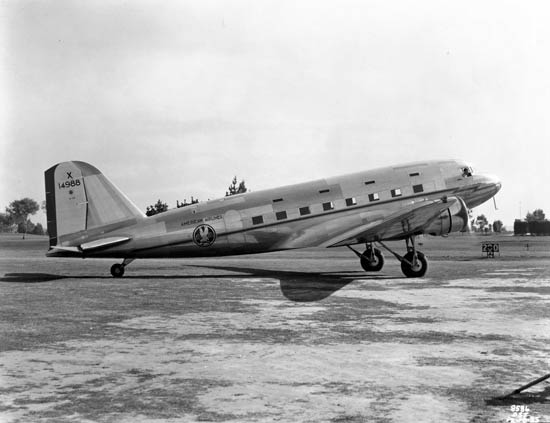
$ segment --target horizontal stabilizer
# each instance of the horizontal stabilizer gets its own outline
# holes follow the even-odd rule
[[[120,244],[124,243],[132,239],[128,237],[111,237],[107,238],[104,238],[85,243],[78,246],[64,246],[58,245],[51,247],[46,256],[72,256],[76,255],[83,256],[87,252],[99,249],[111,247]]]
[[[72,246],[68,247],[62,246],[52,246],[46,255],[51,256],[56,255],[60,253],[67,253],[82,254],[82,250],[78,247]]]
[[[110,247],[116,245],[129,241],[132,238],[126,237],[111,237],[107,238],[104,238],[89,242],[81,244],[80,248],[84,251],[88,251],[97,249],[102,248]]]

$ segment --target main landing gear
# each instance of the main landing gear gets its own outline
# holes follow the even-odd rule
[[[416,250],[415,237],[411,236],[406,239],[407,252],[403,257],[392,250],[381,241],[378,241],[379,244],[395,256],[401,262],[401,270],[406,277],[415,278],[424,276],[428,268],[426,257],[422,252]],[[372,243],[366,243],[367,248],[364,253],[360,253],[349,246],[348,246],[360,259],[361,265],[365,271],[380,271],[384,264],[384,258],[380,250],[373,247]]]
[[[124,259],[123,263],[119,264],[117,263],[113,265],[112,266],[110,270],[113,277],[117,278],[121,278],[124,275],[125,267],[129,264],[135,259],[132,258],[128,258]]]
[[[393,251],[382,242],[378,241],[382,246],[393,254],[401,263],[401,269],[405,276],[412,278],[420,277],[424,276],[427,270],[428,266],[425,256],[422,252],[416,250],[415,236],[406,237],[406,242],[407,252],[405,256],[401,256]]]
[[[372,272],[379,271],[383,268],[384,264],[384,257],[382,253],[379,249],[373,247],[372,243],[366,243],[366,250],[362,253],[360,253],[348,245],[348,248],[352,250],[360,259],[360,263],[364,270],[368,272]]]

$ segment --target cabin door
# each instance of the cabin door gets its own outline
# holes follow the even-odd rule
[[[230,248],[238,248],[243,246],[246,242],[242,217],[239,211],[235,210],[228,210],[224,215],[224,219],[227,236],[228,243]]]

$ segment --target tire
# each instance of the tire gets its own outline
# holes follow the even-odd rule
[[[120,264],[117,263],[112,266],[110,270],[113,277],[117,278],[121,278],[124,274],[124,266]]]
[[[402,271],[406,277],[411,278],[416,278],[424,276],[428,268],[427,261],[424,254],[420,252],[417,252],[417,258],[418,258],[417,262],[419,265],[419,269],[413,269],[409,264],[404,261],[401,262],[401,267]],[[412,262],[413,258],[413,252],[409,252],[403,257],[408,261]]]
[[[382,253],[378,248],[374,248],[374,260],[368,260],[366,257],[370,256],[370,252],[369,249],[365,250],[362,257],[360,259],[360,263],[363,269],[368,272],[372,272],[379,271],[383,268],[384,264],[384,257]]]

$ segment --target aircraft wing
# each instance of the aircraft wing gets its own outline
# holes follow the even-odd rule
[[[331,239],[329,243],[325,243],[324,246],[329,247],[335,247],[395,238],[402,238],[406,236],[420,233],[434,221],[440,214],[460,201],[457,197],[450,197],[448,198],[433,200],[427,200],[408,205],[387,216],[381,217],[365,224],[357,227]]]

